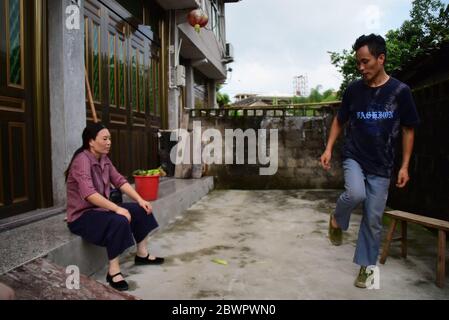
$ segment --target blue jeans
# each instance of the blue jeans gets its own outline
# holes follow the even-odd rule
[[[343,161],[343,165],[345,184],[345,192],[341,194],[337,202],[335,212],[335,218],[339,227],[344,230],[348,229],[351,212],[357,205],[363,202],[363,215],[359,231],[356,249],[353,261],[357,264],[363,266],[376,265],[381,240],[382,224],[382,218],[388,195],[390,179],[370,174],[365,174],[357,161],[348,158]]]

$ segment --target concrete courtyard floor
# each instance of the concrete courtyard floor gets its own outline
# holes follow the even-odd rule
[[[336,190],[266,191],[217,190],[210,193],[194,205],[180,218],[150,238],[149,245],[152,254],[166,256],[166,263],[161,266],[134,266],[132,252],[122,257],[122,271],[130,285],[129,293],[144,299],[275,299],[449,299],[449,282],[447,278],[445,289],[439,289],[434,282],[436,271],[436,237],[430,232],[418,226],[409,225],[409,257],[405,260],[400,258],[399,243],[393,243],[386,264],[380,266],[380,290],[357,289],[353,284],[359,268],[352,262],[360,219],[360,208],[352,215],[350,228],[344,235],[344,244],[338,247],[331,246],[327,237],[328,217],[340,192]],[[105,282],[106,268],[93,276],[99,281]],[[214,259],[225,260],[227,264],[217,263]]]

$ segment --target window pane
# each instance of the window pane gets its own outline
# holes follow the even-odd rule
[[[160,115],[160,105],[159,107],[160,101],[159,85],[160,83],[159,72],[160,64],[158,60],[155,65],[155,105],[155,109],[156,115]]]
[[[150,114],[154,114],[154,71],[153,64],[154,66],[154,61],[153,59],[149,59],[149,83],[149,103],[148,103]]]
[[[115,35],[110,34],[109,37],[109,88],[110,100],[110,104],[115,105],[116,105],[115,84]]]
[[[132,81],[131,79],[132,85],[132,107],[133,111],[137,111],[137,52],[135,48],[132,49],[131,68],[131,75]]]
[[[94,100],[99,101],[101,100],[100,95],[100,39],[100,26],[95,24],[93,26],[93,94]]]
[[[18,85],[22,84],[22,67],[21,36],[22,38],[21,29],[21,9],[21,0],[9,0],[9,62],[10,70],[9,81],[13,84]]]
[[[145,101],[144,97],[145,93],[144,79],[145,73],[144,59],[144,55],[143,53],[139,51],[139,108],[140,112],[145,112],[145,104],[144,106]]]
[[[125,55],[124,48],[125,50],[124,40],[119,39],[118,43],[119,49],[119,92],[120,98],[119,96],[120,106],[122,108],[126,108],[125,103]]]

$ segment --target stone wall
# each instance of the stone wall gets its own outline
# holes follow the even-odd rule
[[[280,117],[262,116],[264,117],[249,116],[220,118],[216,117],[204,117],[193,119],[195,121],[201,121],[202,132],[209,128],[218,129],[223,139],[223,146],[222,150],[223,159],[222,164],[212,164],[207,167],[207,175],[215,177],[216,188],[251,189],[263,189],[334,188],[343,188],[343,179],[340,160],[340,145],[336,146],[333,156],[332,169],[326,173],[319,164],[319,158],[324,150],[334,110],[317,117],[302,117],[298,116]],[[245,138],[245,164],[236,164],[235,156],[232,164],[225,164],[225,129],[241,129],[245,131],[250,128],[256,130],[267,129],[267,136],[266,143],[268,156],[272,151],[267,147],[271,144],[269,130],[278,129],[278,171],[273,175],[260,175],[260,168],[269,166],[261,165],[256,151],[257,164],[248,164],[248,145]],[[234,140],[233,150],[234,156],[236,149],[236,143]]]

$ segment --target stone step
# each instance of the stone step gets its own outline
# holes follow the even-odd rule
[[[73,271],[66,273],[66,269],[42,258],[38,258],[0,276],[0,282],[5,284],[10,287],[15,291],[15,298],[18,300],[139,300],[136,297],[127,293],[118,291],[109,286],[100,283],[80,273],[79,282],[79,288],[68,289],[66,283],[69,276],[73,275]],[[69,280],[69,285],[74,283]]]

